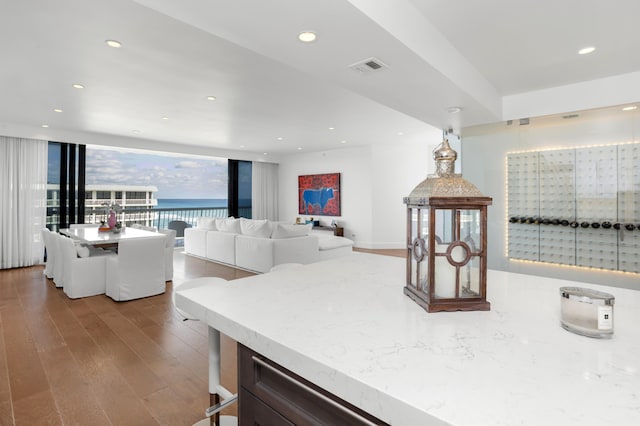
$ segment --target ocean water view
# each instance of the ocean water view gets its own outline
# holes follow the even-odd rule
[[[211,207],[227,207],[228,203],[228,199],[158,199],[158,205],[154,208],[161,209],[186,208]]]

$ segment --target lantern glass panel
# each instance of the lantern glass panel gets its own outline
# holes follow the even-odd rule
[[[460,239],[468,244],[473,252],[476,253],[482,249],[481,244],[482,240],[481,238],[480,215],[480,210],[476,209],[470,210],[460,210]]]
[[[411,208],[411,231],[410,238],[411,272],[410,276],[411,284],[418,289],[426,292],[428,280],[428,221],[429,217],[428,213],[429,209]]]
[[[436,242],[441,243],[449,243],[453,241],[453,212],[455,211],[448,209],[437,209],[435,213],[435,218],[436,222],[435,224]]]
[[[419,276],[420,284],[419,289],[424,292],[428,292],[428,276],[429,278],[428,270],[429,262],[428,249],[429,245],[428,241],[429,229],[429,208],[420,209],[421,219],[421,238],[423,242],[424,248],[424,256],[423,260],[419,263]]]
[[[410,248],[409,255],[411,263],[410,278],[410,284],[414,287],[418,288],[417,284],[420,280],[417,278],[418,270],[418,263],[416,259],[416,255],[415,250],[413,244],[416,239],[417,235],[418,227],[418,219],[419,209],[412,208],[410,209],[411,219],[410,237],[409,244]]]
[[[418,216],[420,212],[420,208],[411,208],[411,241],[413,242],[417,236],[418,228]]]
[[[460,283],[461,289],[459,297],[464,298],[473,298],[480,297],[480,256],[473,256],[467,264],[461,267],[460,276]]]

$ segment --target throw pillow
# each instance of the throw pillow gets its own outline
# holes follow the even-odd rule
[[[244,218],[240,218],[240,226],[242,234],[244,235],[262,238],[270,238],[272,232],[272,228],[271,223],[267,220],[253,220]]]
[[[309,235],[312,225],[313,224],[299,225],[286,224],[278,223],[275,227],[271,239],[279,239],[296,237]]]
[[[217,230],[216,223],[216,219],[212,217],[198,217],[197,219],[196,226],[197,228],[204,229],[213,230]]]
[[[234,233],[241,234],[240,224],[240,220],[232,217],[221,219],[216,219],[216,226],[218,231],[223,232]]]

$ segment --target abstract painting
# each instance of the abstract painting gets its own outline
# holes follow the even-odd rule
[[[317,216],[341,216],[341,210],[340,179],[340,173],[330,173],[328,174],[304,175],[298,177],[299,214]]]

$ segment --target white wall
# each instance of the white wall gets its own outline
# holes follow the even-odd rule
[[[408,196],[411,191],[431,173],[435,172],[435,165],[432,155],[433,149],[442,142],[442,132],[438,128],[431,131],[405,140],[400,144],[373,147],[372,152],[373,173],[372,180],[372,209],[374,213],[373,230],[373,242],[370,248],[405,248],[406,230],[406,206],[403,202],[403,197]]]
[[[340,225],[345,227],[345,236],[354,240],[357,247],[368,248],[403,248],[406,229],[406,210],[403,200],[417,184],[426,178],[427,174],[433,172],[434,168],[431,152],[442,140],[441,129],[430,128],[421,133],[410,136],[392,144],[340,149],[321,152],[293,154],[282,158],[279,165],[280,187],[280,219],[293,222],[298,215],[297,180],[299,175],[337,172],[341,173],[341,188],[342,194],[341,217],[315,217],[324,225],[329,225],[334,218]]]
[[[529,125],[520,125],[515,119],[511,126],[505,123],[462,129],[462,146],[463,156],[462,169],[464,178],[475,184],[484,194],[493,198],[493,204],[489,209],[488,236],[488,267],[494,269],[567,279],[599,284],[630,288],[638,288],[638,275],[611,271],[581,268],[556,266],[547,264],[529,263],[509,260],[506,255],[506,191],[505,161],[507,152],[578,147],[639,141],[640,133],[640,111],[623,112],[620,107],[580,112],[579,117],[566,119],[560,116],[532,118]]]
[[[331,220],[337,220],[339,225],[345,227],[345,236],[355,240],[361,246],[369,245],[372,239],[371,229],[372,223],[370,179],[371,175],[371,147],[361,147],[291,155],[283,158],[280,163],[279,168],[280,220],[295,222],[296,217],[309,217],[298,214],[298,176],[303,175],[341,172],[341,217],[314,216],[314,220],[320,220],[322,225],[330,225]]]

